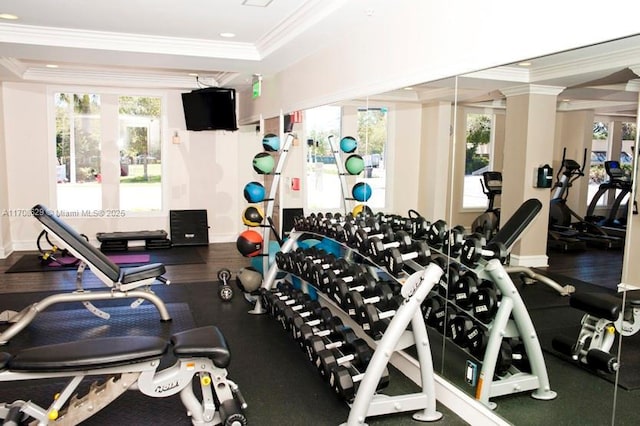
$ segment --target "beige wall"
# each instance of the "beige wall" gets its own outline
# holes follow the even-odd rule
[[[163,145],[164,149],[163,176],[165,184],[164,211],[152,214],[131,214],[124,219],[75,217],[65,219],[74,227],[94,239],[97,232],[164,229],[169,231],[168,211],[172,209],[207,209],[210,229],[209,236],[211,241],[233,241],[242,229],[241,216],[244,184],[253,178],[251,162],[252,155],[261,150],[259,139],[245,128],[238,132],[184,132],[184,121],[180,93],[175,91],[153,92],[139,91],[135,94],[165,96],[164,113],[166,125],[163,129]],[[55,175],[55,151],[50,132],[53,122],[48,110],[54,89],[42,84],[4,83],[2,91],[3,125],[0,140],[6,141],[6,170],[6,178],[0,186],[0,204],[10,212],[26,212],[38,202],[56,210],[55,180],[49,178]],[[33,250],[40,228],[33,218],[16,213],[9,218],[10,232],[2,227],[0,247],[8,247],[5,256],[11,250]],[[109,188],[105,185],[103,197],[104,206],[112,206],[117,198],[117,188]],[[104,96],[103,110],[108,111],[114,108],[115,96]],[[107,130],[103,134],[106,145],[116,136]],[[170,143],[175,130],[179,132],[180,144]],[[248,146],[249,139],[256,149],[241,149]],[[59,87],[55,89],[74,90],[70,87],[64,88]],[[6,223],[6,219],[0,219],[0,224]]]
[[[6,257],[11,251],[12,244],[10,228],[10,219],[7,213],[9,204],[8,197],[8,176],[6,166],[6,140],[3,132],[0,132],[0,258]],[[0,101],[0,129],[4,128],[4,122],[3,103]],[[0,100],[3,96],[3,87],[0,85]]]

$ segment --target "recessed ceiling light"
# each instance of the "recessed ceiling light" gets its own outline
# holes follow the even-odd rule
[[[0,19],[12,20],[16,20],[20,18],[19,17],[15,15],[7,13],[0,13]]]
[[[571,102],[571,99],[565,98],[566,99],[562,99],[562,102],[569,103],[567,102]]]
[[[58,68],[59,66],[55,64],[46,64],[45,67],[48,68]]]
[[[406,91],[413,90],[413,87],[404,87],[403,90],[408,90]]]
[[[527,67],[532,65],[532,63],[530,62],[521,62],[517,64],[519,65],[517,66]]]
[[[232,38],[236,36],[234,33],[228,32],[223,32],[218,34],[221,35],[219,36],[226,38]]]
[[[188,75],[193,77],[197,77],[200,75],[197,73],[188,73]]]
[[[241,5],[251,6],[262,7],[266,7],[274,0],[244,0]]]

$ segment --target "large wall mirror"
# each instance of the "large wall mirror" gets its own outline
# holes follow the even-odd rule
[[[515,424],[627,424],[637,417],[634,408],[640,400],[639,364],[635,360],[640,353],[640,333],[636,334],[631,310],[624,321],[602,318],[617,304],[633,299],[633,292],[618,292],[640,285],[640,265],[633,261],[640,237],[635,190],[638,101],[640,76],[640,37],[633,37],[524,61],[304,111],[302,123],[295,129],[304,151],[303,185],[324,188],[330,177],[319,172],[325,170],[323,144],[327,135],[369,137],[373,134],[359,131],[362,123],[384,123],[385,146],[382,150],[367,152],[370,170],[361,179],[385,179],[384,203],[373,210],[404,215],[412,208],[431,221],[444,219],[450,228],[458,224],[491,238],[492,232],[480,218],[495,218],[494,226],[503,225],[524,199],[536,198],[543,202],[540,212],[522,240],[513,247],[510,278],[535,328],[551,389],[557,393],[556,399],[531,398],[533,391],[521,391],[531,384],[517,379],[517,373],[526,374],[529,355],[512,329],[506,330],[509,346],[497,354],[501,380],[495,379],[491,405],[494,413]],[[483,360],[434,327],[429,327],[435,371],[466,394],[476,397]],[[334,210],[314,203],[331,200],[317,195],[303,202],[304,212]],[[445,304],[447,321],[455,321],[462,311],[454,304]],[[561,293],[573,290],[583,296],[572,299]],[[447,268],[447,281],[461,272]],[[489,321],[479,327],[488,334],[493,324]],[[586,324],[580,340],[581,322]],[[462,322],[463,329],[475,324]],[[575,352],[577,343],[583,351]]]

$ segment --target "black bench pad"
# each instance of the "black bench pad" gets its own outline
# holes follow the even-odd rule
[[[583,311],[600,318],[604,318],[613,321],[617,320],[620,314],[622,302],[622,299],[610,294],[602,293],[583,292],[579,293],[573,293],[570,297],[570,306]]]
[[[178,358],[185,357],[209,357],[218,368],[226,368],[230,361],[230,355],[226,340],[220,330],[214,326],[207,326],[199,328],[185,331],[174,334],[171,339],[174,346],[174,353]]]
[[[151,278],[156,278],[164,274],[166,270],[164,264],[160,263],[154,263],[136,267],[126,268],[121,268],[121,274],[120,281],[122,284],[126,284],[139,281],[144,279]]]
[[[49,372],[83,370],[115,366],[134,363],[161,357],[166,352],[168,344],[166,340],[158,337],[148,336],[125,336],[123,337],[109,337],[75,341],[29,348],[22,350],[12,357],[5,365],[9,370],[31,372]]]

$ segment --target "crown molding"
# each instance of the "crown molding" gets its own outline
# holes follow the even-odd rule
[[[0,23],[0,42],[33,45],[40,45],[84,49],[92,49],[174,55],[259,61],[261,57],[254,45],[250,43],[159,36],[71,29]]]
[[[186,75],[173,75],[118,72],[113,72],[97,70],[51,69],[35,68],[31,68],[26,71],[22,77],[24,81],[32,81],[61,84],[128,87],[147,88],[182,89],[191,89],[195,88],[194,77]],[[206,79],[207,83],[213,86],[219,86],[218,78],[211,76],[207,76],[200,79]]]
[[[528,94],[532,94],[551,95],[556,96],[560,93],[566,88],[562,87],[543,85],[527,84],[528,85],[523,85],[500,89],[501,93],[508,97]]]
[[[4,68],[19,78],[23,78],[24,74],[27,72],[28,68],[22,62],[17,59],[9,57],[0,57],[0,67]]]
[[[348,0],[315,0],[306,2],[267,33],[255,43],[256,50],[263,59],[273,53],[318,23],[344,5]]]

